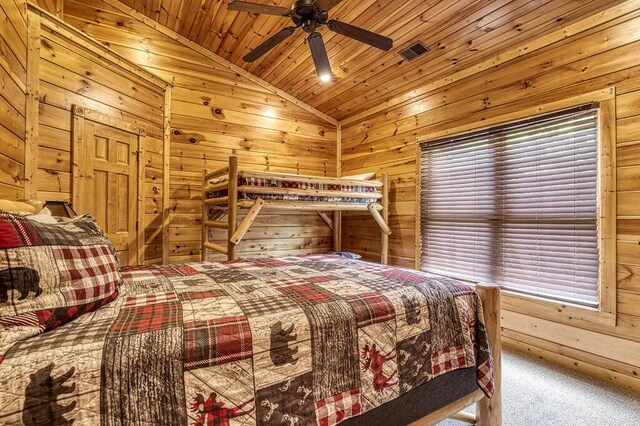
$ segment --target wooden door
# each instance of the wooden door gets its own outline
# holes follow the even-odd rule
[[[121,265],[135,265],[140,263],[138,248],[138,169],[139,135],[76,116],[74,121],[73,178],[73,208],[79,214],[90,213],[115,246]]]

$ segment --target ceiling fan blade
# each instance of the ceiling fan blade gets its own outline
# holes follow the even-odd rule
[[[260,4],[240,1],[235,0],[228,4],[228,10],[261,14],[273,15],[280,16],[290,16],[292,12],[287,8]]]
[[[330,9],[334,7],[338,4],[344,0],[315,0],[314,5],[321,9],[325,11],[329,11]]]
[[[243,57],[243,60],[247,62],[253,62],[265,54],[294,33],[297,27],[286,27],[276,34],[262,43]]]
[[[316,71],[321,80],[326,81],[330,80],[332,73],[331,67],[323,40],[321,34],[314,32],[308,36],[308,43],[310,48]]]
[[[367,30],[334,20],[330,20],[327,24],[329,29],[337,33],[370,45],[379,49],[386,51],[390,50],[393,46],[393,40],[389,38],[372,32]]]

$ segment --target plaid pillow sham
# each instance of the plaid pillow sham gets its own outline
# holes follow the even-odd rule
[[[0,211],[0,357],[16,341],[50,330],[70,321],[84,313],[93,311],[115,299],[121,279],[118,260],[113,246],[92,217],[87,215],[71,219],[57,218],[56,224],[42,223],[21,215]]]

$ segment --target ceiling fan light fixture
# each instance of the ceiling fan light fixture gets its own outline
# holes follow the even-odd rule
[[[332,77],[331,73],[323,73],[318,75],[321,82],[326,83],[331,81]]]

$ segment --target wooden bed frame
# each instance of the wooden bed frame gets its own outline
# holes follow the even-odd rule
[[[256,171],[242,171],[238,169],[238,160],[236,156],[230,156],[228,166],[212,171],[204,169],[202,179],[202,234],[201,261],[207,261],[207,250],[213,250],[226,255],[229,261],[237,257],[237,246],[263,208],[283,210],[316,211],[333,230],[334,249],[340,252],[340,213],[344,211],[370,212],[381,230],[381,263],[386,265],[388,261],[390,227],[387,223],[389,214],[388,175],[383,172],[381,181],[353,177],[335,178]],[[331,184],[375,188],[376,192],[352,192],[346,191],[253,186],[244,188],[238,186],[238,177],[262,179],[271,179],[285,181],[307,182],[311,184]],[[246,192],[254,194],[328,196],[359,198],[375,198],[379,201],[375,203],[359,203],[315,201],[265,200],[261,199],[238,199],[238,192]],[[227,230],[227,246],[209,241],[209,228],[214,228]],[[208,193],[227,190],[227,196],[209,199]],[[249,209],[243,220],[238,224],[238,209]],[[228,176],[224,181],[214,183],[210,181]],[[330,218],[326,211],[334,212],[334,220]],[[227,221],[220,220],[227,214]]]

